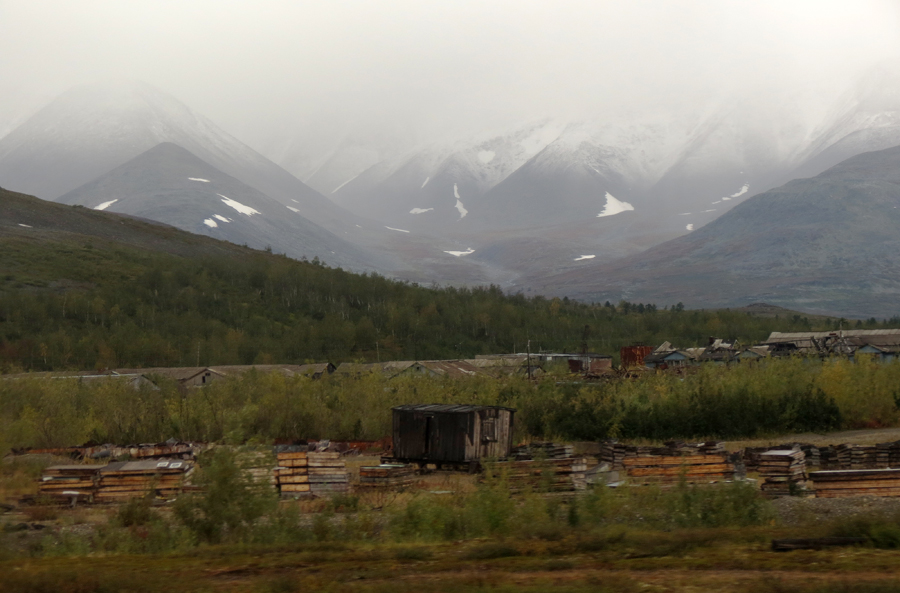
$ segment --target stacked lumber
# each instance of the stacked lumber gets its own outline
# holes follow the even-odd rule
[[[600,462],[609,464],[612,469],[620,471],[624,469],[623,460],[627,457],[632,457],[636,455],[635,448],[615,441],[607,441],[601,444],[599,459]]]
[[[880,443],[876,445],[878,463],[880,468],[895,468],[900,467],[900,441],[894,441],[896,442]]]
[[[274,471],[274,475],[278,489],[283,496],[298,496],[310,494],[310,488],[308,470],[308,452],[290,448],[276,453],[278,466]]]
[[[349,474],[346,469],[345,464],[338,452],[309,452],[308,457],[308,466],[310,490],[313,495],[326,495],[338,492],[349,492]]]
[[[584,459],[571,457],[562,459],[527,460],[517,461],[507,461],[485,464],[485,472],[481,480],[496,478],[505,479],[509,486],[511,492],[521,492],[527,490],[531,490],[543,492],[565,492],[586,489],[586,475],[587,466]]]
[[[84,495],[91,498],[95,490],[95,479],[101,469],[105,467],[104,465],[58,465],[48,467],[43,471],[41,480],[39,484],[39,491],[41,495],[57,498],[68,498],[72,496]]]
[[[275,475],[275,470],[273,466],[274,458],[271,452],[267,451],[242,451],[237,454],[237,462],[240,468],[251,476],[254,483],[267,488],[277,489],[277,481]]]
[[[181,493],[184,476],[192,467],[191,463],[186,461],[152,460],[117,462],[104,466],[99,470],[94,497],[95,502],[116,502],[151,495],[166,499],[173,498]]]
[[[817,498],[845,498],[866,495],[884,497],[895,497],[900,496],[900,469],[859,469],[857,470],[836,470],[812,472],[810,476],[815,488],[815,494]]]
[[[306,494],[317,495],[326,495],[337,492],[347,492],[349,488],[349,475],[339,452],[314,452],[297,450],[293,446],[277,453],[278,465],[275,471],[276,482],[282,495],[297,496]]]
[[[771,496],[784,496],[796,494],[805,489],[807,484],[807,477],[804,451],[797,449],[793,450],[780,450],[768,451],[760,455],[760,461],[758,469],[759,474],[764,480],[760,487],[763,492]]]
[[[692,454],[642,454],[634,457],[624,458],[623,463],[626,476],[631,483],[672,485],[683,480],[690,483],[706,483],[733,479],[735,471],[734,464],[729,461],[727,454],[723,453],[713,454],[697,454],[695,449]]]
[[[574,447],[570,444],[561,444],[550,442],[533,442],[528,444],[518,446],[513,448],[510,455],[514,460],[523,461],[537,459],[562,459],[574,457]]]
[[[747,447],[741,451],[741,457],[746,467],[747,471],[757,472],[759,470],[760,456],[769,451],[788,451],[798,449],[803,450],[808,467],[819,467],[821,463],[827,463],[830,458],[831,452],[828,448],[822,449],[812,444],[806,443],[786,443],[784,444],[767,447]]]
[[[409,486],[414,482],[415,476],[415,470],[412,465],[404,464],[383,464],[376,466],[368,466],[360,467],[359,474],[359,482],[361,487],[368,488],[401,488]]]

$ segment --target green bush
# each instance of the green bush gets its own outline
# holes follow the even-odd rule
[[[275,510],[278,500],[269,485],[255,482],[250,474],[238,467],[236,454],[230,448],[216,447],[201,456],[199,474],[193,481],[203,489],[202,493],[186,495],[177,499],[174,509],[175,517],[201,542],[216,543],[227,541],[245,541],[250,539],[255,524],[265,515]]]

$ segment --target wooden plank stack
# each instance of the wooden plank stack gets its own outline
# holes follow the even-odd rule
[[[499,462],[485,464],[485,473],[481,479],[500,478],[506,480],[511,492],[521,492],[527,490],[542,492],[566,492],[586,489],[586,479],[585,474],[587,467],[584,458],[573,458],[512,461]]]
[[[601,444],[599,459],[600,463],[608,463],[613,471],[620,471],[624,469],[623,460],[627,457],[634,457],[636,454],[635,447],[630,447],[624,444],[613,441],[608,441]]]
[[[733,479],[735,471],[734,464],[730,463],[726,453],[699,454],[695,451],[691,454],[672,455],[646,454],[625,458],[623,462],[628,482],[640,484],[657,484],[668,485],[675,484],[683,480],[689,483],[707,483]]]
[[[807,487],[807,477],[805,455],[803,451],[799,449],[792,450],[780,450],[768,451],[761,454],[758,470],[759,475],[765,479],[759,488],[768,496],[783,496],[799,494]]]
[[[815,488],[815,494],[817,498],[844,498],[860,496],[900,497],[900,469],[860,469],[858,470],[836,470],[812,472],[810,476]]]
[[[574,447],[570,444],[561,444],[550,442],[533,442],[528,444],[518,446],[513,448],[509,456],[515,460],[521,461],[537,459],[561,459],[574,457]]]
[[[312,494],[320,496],[349,491],[349,474],[346,469],[345,464],[338,452],[309,452],[308,457],[308,465],[310,489]]]
[[[404,488],[412,485],[415,480],[415,469],[412,465],[404,464],[383,464],[376,466],[368,466],[360,467],[359,474],[359,486],[365,488]]]
[[[349,475],[339,452],[313,452],[301,451],[289,448],[277,453],[278,465],[275,472],[278,486],[282,496],[327,495],[338,492],[349,492]]]
[[[116,462],[108,465],[99,470],[94,497],[95,502],[117,502],[152,494],[157,497],[167,499],[173,498],[181,493],[185,473],[193,466],[189,461],[151,460]]]
[[[95,489],[95,479],[101,469],[105,467],[104,465],[60,465],[47,467],[44,471],[39,486],[39,494],[55,498],[70,498],[76,492],[89,498],[93,496]]]
[[[310,488],[308,470],[308,451],[288,450],[277,452],[277,466],[274,471],[276,483],[282,496],[302,496],[310,494]]]

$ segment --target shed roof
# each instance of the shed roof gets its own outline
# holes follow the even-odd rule
[[[473,405],[443,404],[407,404],[394,407],[393,410],[406,411],[416,411],[440,413],[466,413],[476,411],[501,409],[500,410],[516,411],[515,409],[507,407],[501,406]]]

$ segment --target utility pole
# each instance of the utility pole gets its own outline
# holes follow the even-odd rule
[[[532,378],[531,355],[530,357],[530,338],[527,342],[527,376],[530,381]]]

